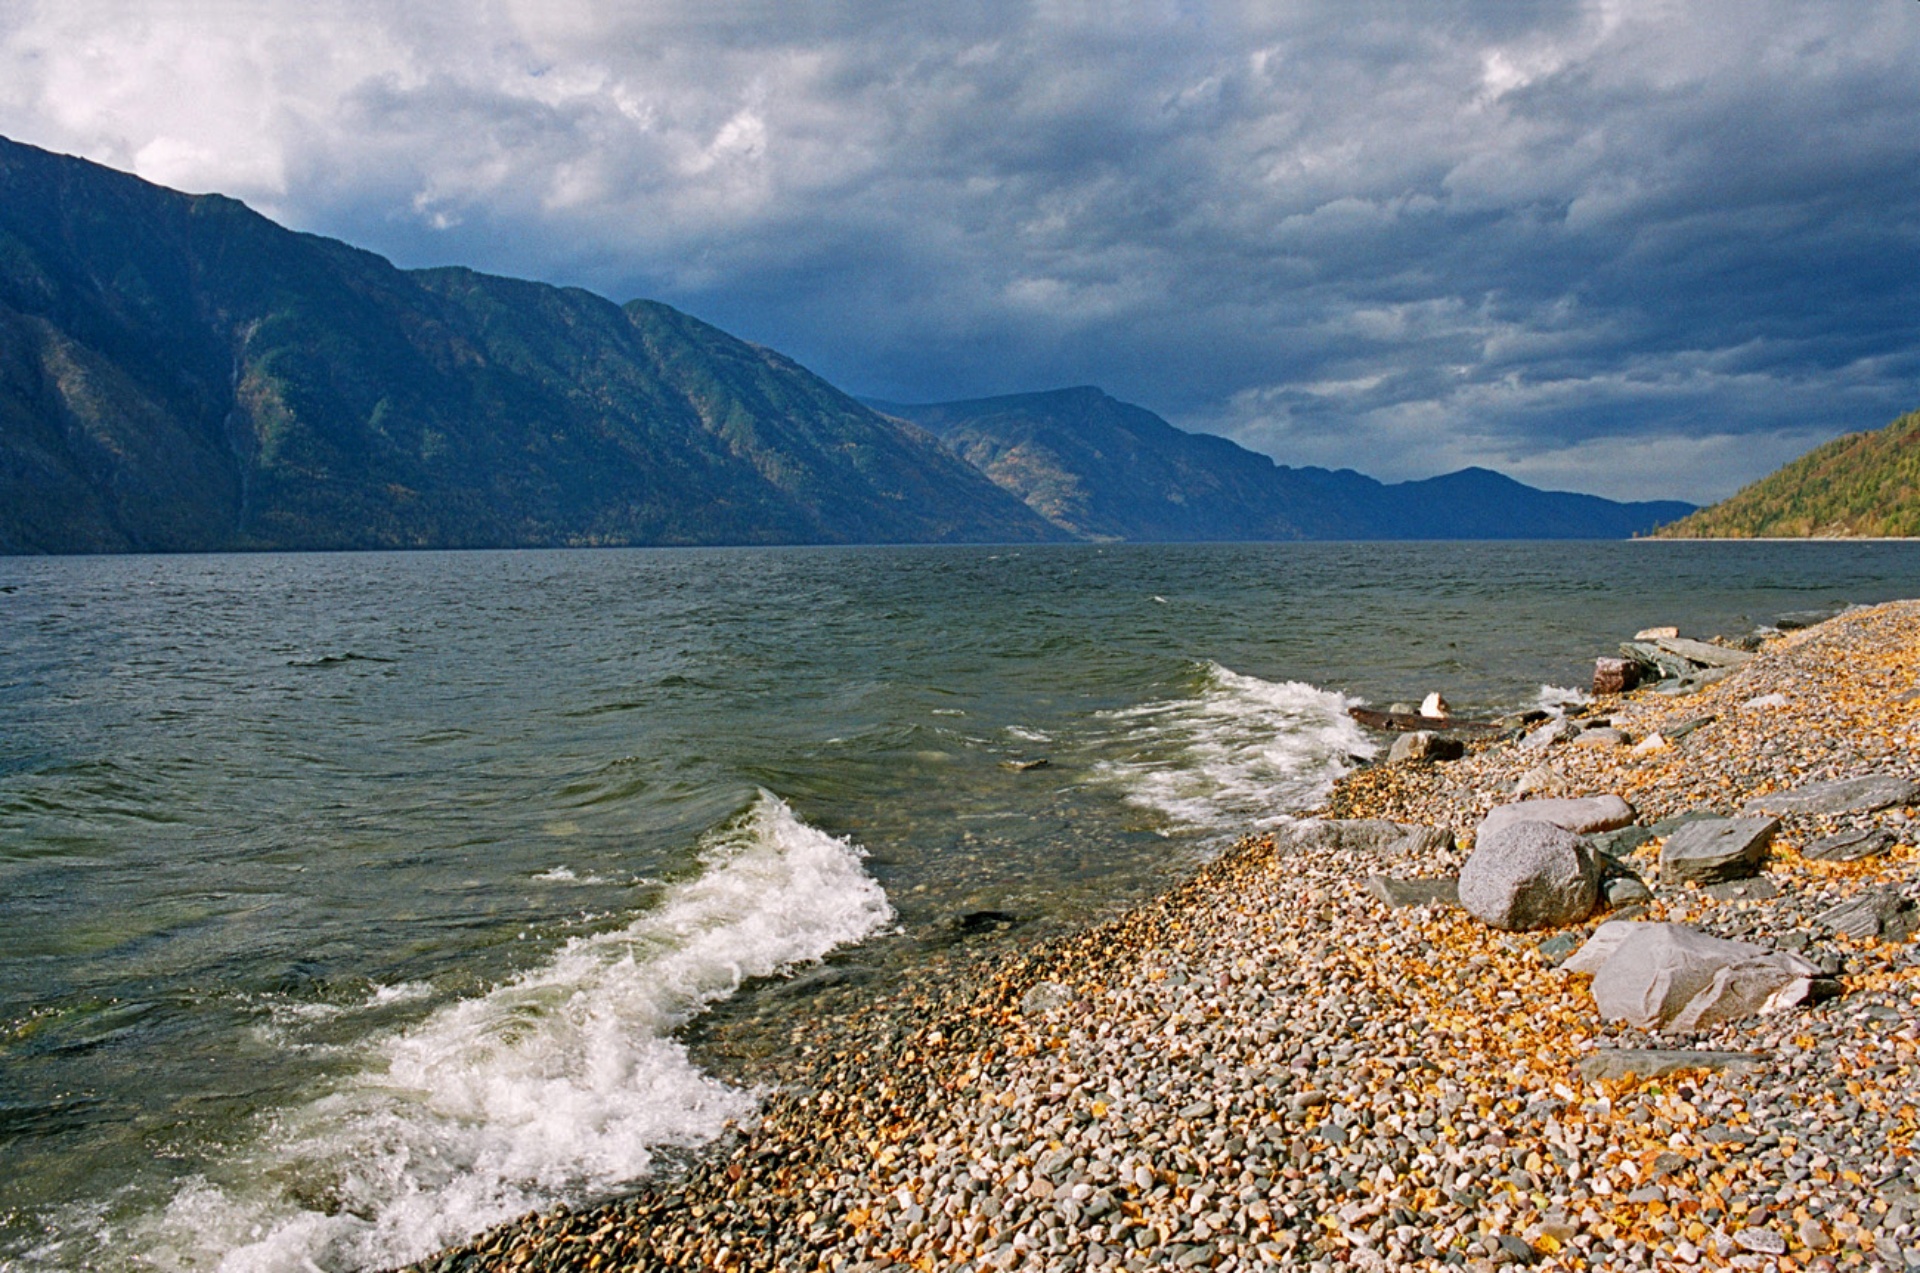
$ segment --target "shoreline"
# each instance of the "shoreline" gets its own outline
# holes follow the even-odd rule
[[[1841,961],[1840,998],[1676,1037],[1601,1022],[1582,976],[1555,972],[1541,947],[1562,932],[1500,933],[1445,905],[1390,909],[1366,887],[1370,874],[1423,876],[1457,868],[1465,853],[1413,837],[1361,843],[1285,830],[1242,842],[1125,916],[1014,954],[957,952],[790,1062],[758,1117],[622,1200],[517,1220],[416,1266],[425,1269],[1387,1267],[1897,1267],[1920,1263],[1913,1136],[1920,1125],[1920,963],[1912,944],[1816,936],[1808,946]],[[1692,695],[1614,695],[1589,708],[1636,741],[1663,727],[1679,736],[1662,750],[1559,742],[1534,754],[1507,740],[1473,745],[1463,761],[1370,766],[1345,776],[1313,818],[1382,818],[1464,834],[1543,759],[1552,770],[1533,794],[1623,794],[1646,824],[1700,805],[1731,813],[1749,797],[1816,778],[1886,770],[1919,777],[1920,603],[1895,601],[1772,640],[1754,662]],[[1898,809],[1847,818],[1788,817],[1767,872],[1778,897],[1725,899],[1658,884],[1643,916],[1771,943],[1805,933],[1818,910],[1884,882],[1911,891],[1920,877],[1920,824]],[[1688,1069],[1659,1080],[1589,1078],[1580,1067],[1598,1051],[1651,1047],[1751,1054],[1739,1070]],[[1895,832],[1883,856],[1852,864],[1812,861],[1798,851],[1850,820]]]

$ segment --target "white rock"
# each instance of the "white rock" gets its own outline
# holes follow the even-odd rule
[[[1591,992],[1604,1019],[1625,1021],[1640,1028],[1696,1030],[1804,1003],[1820,969],[1800,957],[1753,944],[1718,939],[1678,924],[1603,924],[1614,947],[1596,972]],[[1591,964],[1585,947],[1566,963],[1583,969]]]
[[[1515,782],[1514,793],[1523,796],[1536,794],[1557,795],[1566,790],[1567,780],[1565,775],[1551,766],[1537,765],[1523,773]]]
[[[1610,921],[1600,925],[1577,951],[1557,966],[1561,972],[1597,974],[1611,956],[1627,940],[1634,930],[1643,925],[1630,921]]]

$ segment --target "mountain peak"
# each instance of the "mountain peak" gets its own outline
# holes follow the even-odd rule
[[[8,142],[0,146],[0,334],[0,551],[187,550],[715,543],[1033,541],[1065,536],[926,436],[883,419],[801,367],[654,301],[622,307],[590,293],[452,267],[411,272],[338,241],[290,232],[228,199],[184,195],[96,165]]]
[[[1221,436],[1185,432],[1146,409],[1114,399],[1095,386],[885,409],[926,427],[960,455],[1056,525],[1084,538],[1141,540],[1222,540],[1436,538],[1625,538],[1690,511],[1687,504],[1621,504],[1591,496],[1539,491],[1496,471],[1476,466],[1428,479],[1389,485],[1351,471],[1284,467]]]

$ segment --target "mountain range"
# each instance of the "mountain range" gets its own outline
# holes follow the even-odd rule
[[[1858,537],[1920,535],[1920,411],[1898,418],[1880,430],[1846,435],[1821,445],[1721,502],[1661,529],[1658,535],[1671,538]]]
[[[588,292],[449,268],[409,270],[335,240],[286,230],[228,197],[178,193],[99,165],[0,139],[0,552],[189,551],[595,545],[1445,537],[1622,537],[1691,511],[1682,504],[1634,505],[1536,490],[1480,469],[1389,487],[1353,472],[1287,468],[1220,437],[1189,433],[1092,389],[875,411],[784,357],[652,300],[618,305]]]
[[[1161,541],[1343,539],[1625,538],[1685,515],[1694,506],[1674,501],[1620,503],[1588,495],[1541,491],[1484,468],[1471,468],[1424,480],[1387,484],[1353,471],[1287,467],[1219,436],[1184,432],[1146,409],[1115,400],[1096,388],[1082,388],[919,406],[873,402],[881,413],[922,426],[1048,521],[1079,539]]]

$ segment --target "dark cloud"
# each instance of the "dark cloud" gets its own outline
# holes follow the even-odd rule
[[[787,352],[854,391],[921,401],[1087,382],[1292,461],[1345,464],[1394,478],[1482,462],[1533,480],[1610,494],[1715,497],[1823,438],[1920,406],[1915,294],[1920,267],[1920,162],[1910,138],[1920,111],[1920,4],[1799,5],[1789,0],[1707,0],[1687,6],[1439,0],[1424,4],[1028,3],[749,5],[502,0],[490,5],[63,2],[0,17],[0,131],[191,188],[226,188],[299,227],[343,236],[411,264],[450,262],[664,300]]]

